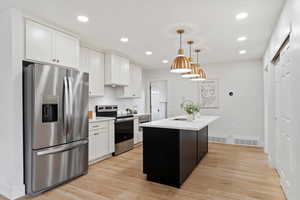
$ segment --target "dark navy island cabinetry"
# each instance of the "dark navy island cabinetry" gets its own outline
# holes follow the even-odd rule
[[[180,122],[179,124],[175,124],[171,119],[156,121],[143,125],[143,171],[147,176],[147,180],[180,188],[184,182],[208,152],[208,124],[217,119],[218,117],[210,118],[210,120],[194,122]],[[194,123],[195,126],[190,126],[190,123]],[[187,123],[188,126],[183,126]]]

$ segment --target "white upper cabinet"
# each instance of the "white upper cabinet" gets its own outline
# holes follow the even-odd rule
[[[50,63],[53,62],[54,56],[53,57],[54,34],[52,29],[30,21],[26,21],[26,58],[32,60],[42,61]]]
[[[25,42],[26,50],[25,57],[29,60],[48,63],[70,67],[77,68],[79,59],[79,40],[76,38],[64,33],[55,30],[48,27],[32,21],[26,19],[26,44]]]
[[[92,96],[104,96],[104,54],[85,48],[81,48],[80,51],[80,68],[79,66],[80,71],[81,71],[89,73],[89,95]]]
[[[55,31],[55,46],[54,51],[56,62],[60,65],[77,68],[78,67],[79,47],[79,43],[78,39],[75,38],[63,33]]]
[[[131,63],[129,72],[130,70],[129,82],[128,86],[126,86],[118,88],[117,94],[119,98],[139,98],[141,97],[142,89],[142,69],[138,66],[134,64]]]
[[[129,82],[129,60],[125,58],[116,55],[110,54],[106,54],[105,57],[105,85],[125,86],[128,86]]]

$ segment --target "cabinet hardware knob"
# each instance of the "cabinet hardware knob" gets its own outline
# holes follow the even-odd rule
[[[57,64],[58,63],[61,61],[57,60]]]

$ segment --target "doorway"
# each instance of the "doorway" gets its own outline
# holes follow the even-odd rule
[[[167,118],[168,94],[167,81],[165,80],[161,80],[163,81],[154,81],[150,82],[150,105],[151,119],[152,121],[157,120],[163,119]]]

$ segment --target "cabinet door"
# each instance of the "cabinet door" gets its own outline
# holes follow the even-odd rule
[[[139,120],[138,119],[134,119],[134,144],[137,144],[139,141]]]
[[[115,55],[112,55],[108,58],[112,59],[110,61],[111,65],[109,66],[110,68],[110,75],[109,73],[110,77],[111,83],[114,84],[118,85],[120,80],[121,73],[119,69],[121,67],[119,67],[121,63],[120,62],[120,57]]]
[[[78,39],[75,38],[63,33],[55,31],[55,57],[57,60],[57,64],[65,66],[70,67],[78,68],[79,52],[79,43]]]
[[[90,87],[91,95],[94,96],[104,96],[104,54],[99,53],[91,50],[89,50],[89,54],[88,58],[90,67]]]
[[[120,57],[120,76],[119,74],[120,81],[120,85],[129,85],[130,70],[129,65],[129,60],[124,58]]]
[[[139,131],[138,134],[138,142],[143,142],[143,131]]]
[[[134,64],[130,64],[129,71],[130,76],[128,84],[128,86],[124,86],[123,89],[123,97],[133,97],[134,95],[134,88],[136,83],[134,78],[135,66]]]
[[[208,126],[205,127],[199,131],[197,133],[197,163],[199,163],[204,157],[207,154],[208,150]]]
[[[100,129],[96,131],[95,132],[96,143],[95,154],[96,154],[96,158],[100,158],[104,156],[109,154],[109,136],[108,129]]]
[[[142,82],[142,71],[140,67],[135,65],[134,68],[133,73],[132,77],[133,75],[132,82],[133,80],[132,89],[132,96],[135,97],[139,97],[141,96]]]
[[[111,120],[109,123],[109,153],[111,153],[115,152],[115,127],[114,120]]]
[[[192,131],[180,130],[180,167],[180,178],[181,184],[187,178],[196,166],[197,164],[197,135],[197,131]]]
[[[95,147],[96,140],[94,135],[89,135],[89,152],[88,154],[89,158],[89,162],[95,160],[96,158],[95,149],[96,145]]]
[[[81,72],[85,72],[90,73],[91,70],[90,69],[88,62],[88,49],[86,48],[80,48],[79,64],[79,68]]]
[[[55,59],[53,53],[53,47],[54,35],[53,30],[47,27],[31,21],[26,21],[26,58],[28,59],[42,62],[53,63],[54,59]]]

